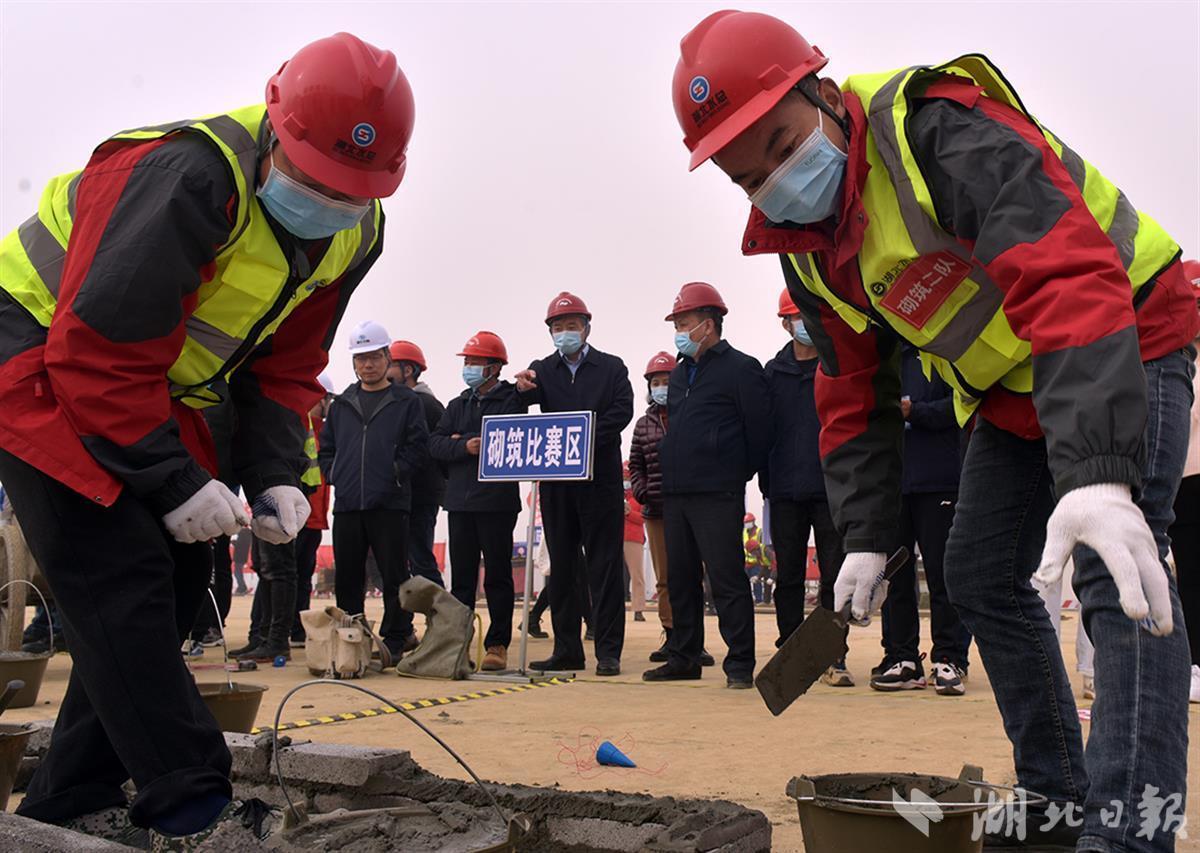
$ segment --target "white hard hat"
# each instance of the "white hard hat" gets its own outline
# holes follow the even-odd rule
[[[335,393],[333,382],[327,372],[322,372],[317,379],[320,385],[325,389],[327,393],[331,394]]]
[[[391,339],[387,331],[381,324],[371,321],[364,321],[354,327],[349,336],[349,351],[352,355],[386,349],[391,344]]]

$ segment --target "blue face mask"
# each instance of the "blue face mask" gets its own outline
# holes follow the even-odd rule
[[[792,322],[792,335],[795,341],[803,345],[811,347],[813,344],[812,339],[801,319],[794,319]]]
[[[308,240],[326,238],[340,231],[356,227],[370,209],[370,204],[360,206],[332,199],[286,175],[275,166],[272,155],[270,170],[267,179],[257,191],[257,195],[269,213],[289,232],[297,237]]]
[[[819,126],[764,182],[750,197],[751,201],[771,222],[805,224],[816,223],[833,216],[837,210],[848,155],[839,150],[823,132],[823,111],[818,110]]]
[[[661,406],[666,405],[668,400],[668,386],[658,386],[650,389],[650,396],[653,402]]]
[[[465,365],[462,369],[462,378],[466,385],[473,390],[478,388],[486,382],[487,378],[484,373],[485,367],[482,365]]]
[[[581,349],[583,345],[582,333],[577,331],[565,331],[552,334],[555,347],[562,355],[569,356],[573,355]]]
[[[702,342],[692,341],[691,334],[700,326],[698,325],[689,330],[676,332],[674,342],[678,352],[683,355],[694,359],[699,351]]]

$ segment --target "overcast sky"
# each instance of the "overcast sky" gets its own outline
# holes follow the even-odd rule
[[[385,206],[389,218],[385,254],[355,296],[332,355],[331,371],[339,386],[352,379],[343,334],[359,319],[381,320],[394,337],[416,340],[430,360],[429,382],[443,399],[462,390],[456,351],[480,328],[500,333],[519,368],[552,349],[541,320],[550,297],[566,288],[582,295],[594,312],[593,344],[623,356],[637,377],[653,352],[671,347],[672,331],[662,320],[680,283],[701,278],[718,286],[732,310],[725,329],[732,344],[766,361],[787,340],[773,315],[782,280],[775,257],[742,258],[738,244],[749,206],[744,196],[711,164],[691,174],[669,96],[680,37],[720,3],[633,4],[145,3],[5,3],[0,6],[0,223],[6,233],[33,212],[47,178],[82,166],[94,145],[119,129],[218,112],[262,100],[265,81],[290,54],[309,41],[343,29],[395,52],[415,91],[416,121],[405,182]],[[935,64],[968,52],[984,52],[1003,70],[1034,114],[1166,227],[1189,256],[1200,255],[1200,2],[984,3],[760,3],[744,7],[785,18],[831,58],[823,74],[836,78],[916,64]]]

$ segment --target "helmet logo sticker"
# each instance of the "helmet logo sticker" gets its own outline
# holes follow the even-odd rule
[[[708,98],[710,90],[710,86],[706,77],[697,75],[693,78],[689,86],[690,95],[693,101],[698,104],[704,103]]]
[[[369,147],[375,140],[376,136],[376,132],[373,126],[367,122],[360,122],[352,129],[352,138],[355,144],[364,148]]]

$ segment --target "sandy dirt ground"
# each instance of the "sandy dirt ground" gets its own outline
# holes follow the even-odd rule
[[[763,811],[774,825],[774,850],[801,851],[803,844],[795,806],[784,794],[788,779],[799,774],[900,771],[956,775],[964,763],[979,764],[990,782],[1014,782],[1011,754],[985,673],[974,651],[966,696],[941,697],[931,689],[893,694],[874,692],[866,685],[870,668],[881,658],[878,623],[851,631],[849,663],[859,685],[848,690],[818,685],[777,719],[768,714],[756,691],[727,691],[719,667],[722,649],[715,618],[708,618],[708,646],[719,662],[701,681],[649,686],[639,680],[649,653],[660,644],[656,615],[648,611],[646,623],[628,621],[622,676],[604,680],[586,672],[574,683],[421,709],[415,713],[461,754],[484,780],[577,789],[611,789],[660,795],[726,798]],[[434,743],[402,716],[394,714],[290,731],[293,738],[408,749],[426,769],[464,779],[467,775]],[[370,697],[338,686],[317,685],[292,697],[281,719],[291,721],[378,706]],[[360,683],[396,701],[457,696],[474,689],[497,686],[400,678],[390,673],[369,677]],[[269,686],[257,723],[269,725],[286,690],[308,678],[300,649],[296,660],[281,669],[265,667],[240,679]],[[71,659],[60,654],[53,659],[37,707],[7,712],[5,721],[53,719],[66,684]],[[613,739],[639,764],[635,770],[596,767],[593,758],[597,739]],[[1191,705],[1190,790],[1200,789],[1200,705]],[[235,598],[228,626],[231,646],[244,643],[251,599]],[[775,634],[773,614],[757,615],[759,664],[772,654]],[[1193,837],[1179,843],[1179,850],[1200,850],[1200,806],[1193,797],[1187,810]],[[1074,637],[1079,620],[1065,615],[1062,630],[1068,668],[1074,669]],[[551,640],[530,640],[531,659],[549,655]],[[199,682],[223,679],[219,669],[196,668]],[[220,649],[210,649],[194,662],[202,665],[220,662]],[[367,611],[378,619],[381,603],[372,599]],[[1077,697],[1081,695],[1080,677],[1071,674]],[[923,619],[922,638],[928,638],[928,618]]]

